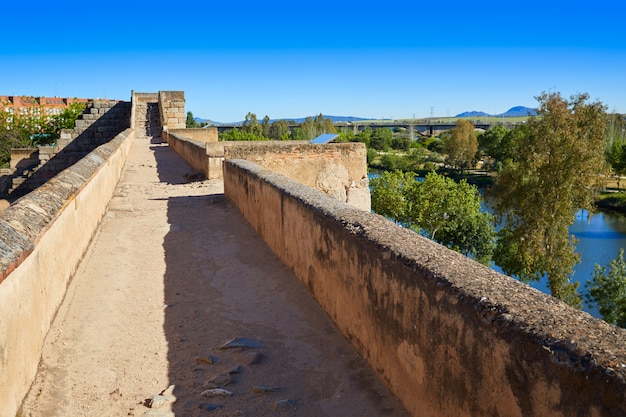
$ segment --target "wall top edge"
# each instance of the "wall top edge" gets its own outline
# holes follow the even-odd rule
[[[28,251],[34,247],[41,236],[52,222],[98,170],[119,147],[122,142],[132,133],[132,129],[126,129],[109,142],[100,146],[41,186],[29,193],[21,197],[0,213],[0,284],[25,257]]]
[[[525,341],[531,341],[553,355],[553,360],[562,360],[582,370],[596,369],[622,384],[626,384],[626,330],[612,325],[574,308],[517,280],[499,273],[485,266],[396,224],[377,214],[359,210],[332,198],[319,191],[290,179],[247,160],[232,159],[224,162],[226,167],[245,171],[271,186],[279,189],[285,197],[295,199],[313,211],[320,218],[340,224],[346,239],[354,238],[359,239],[360,244],[384,255],[392,267],[400,265],[416,272],[404,285],[417,285],[415,277],[420,274],[426,277],[426,284],[435,292],[443,291],[450,302],[461,304],[463,310],[475,320],[482,322],[498,333],[507,334]]]

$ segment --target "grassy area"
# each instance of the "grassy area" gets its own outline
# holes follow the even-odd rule
[[[600,209],[605,210],[609,210],[621,213],[626,215],[626,193],[622,192],[612,192],[608,193],[601,193],[596,201],[596,206]]]

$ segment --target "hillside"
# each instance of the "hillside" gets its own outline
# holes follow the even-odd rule
[[[533,116],[537,114],[535,109],[523,106],[517,106],[510,108],[507,112],[499,114],[494,115],[490,114],[480,111],[470,111],[458,114],[454,117],[460,118],[475,117],[520,117]]]

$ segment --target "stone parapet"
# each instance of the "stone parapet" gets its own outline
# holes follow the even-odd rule
[[[613,326],[575,309],[516,280],[509,278],[375,214],[355,209],[311,188],[248,161],[230,160],[224,163],[224,192],[273,251],[293,272],[326,311],[346,337],[414,416],[525,416],[529,417],[572,416],[626,416],[626,330]]]
[[[126,130],[107,143],[97,148],[39,188],[19,199],[0,213],[0,388],[0,417],[14,417],[36,374],[44,338],[63,299],[69,282],[99,224],[120,177],[133,136],[131,130]]]
[[[213,143],[218,142],[218,131],[216,127],[208,127],[204,128],[196,128],[174,129],[169,129],[169,132],[177,135],[189,138],[193,140],[204,142],[211,142]]]
[[[158,93],[159,101],[159,108],[161,119],[161,124],[164,130],[177,129],[185,129],[186,127],[185,100],[183,91],[161,91]]]
[[[191,165],[193,169],[204,174],[207,179],[223,179],[223,164],[224,160],[241,158],[255,162],[267,169],[280,173],[294,180],[318,189],[338,200],[345,202],[363,210],[369,211],[371,207],[371,199],[367,174],[366,151],[365,145],[361,143],[344,143],[320,145],[313,145],[305,141],[201,142],[175,133],[164,131],[162,135],[171,148]]]

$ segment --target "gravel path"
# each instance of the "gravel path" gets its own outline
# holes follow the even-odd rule
[[[73,281],[45,343],[39,373],[21,411],[21,417],[88,416],[360,416],[407,416],[406,412],[346,342],[329,319],[291,273],[275,257],[223,195],[222,181],[201,181],[187,165],[164,144],[136,138],[121,181],[102,224]]]

